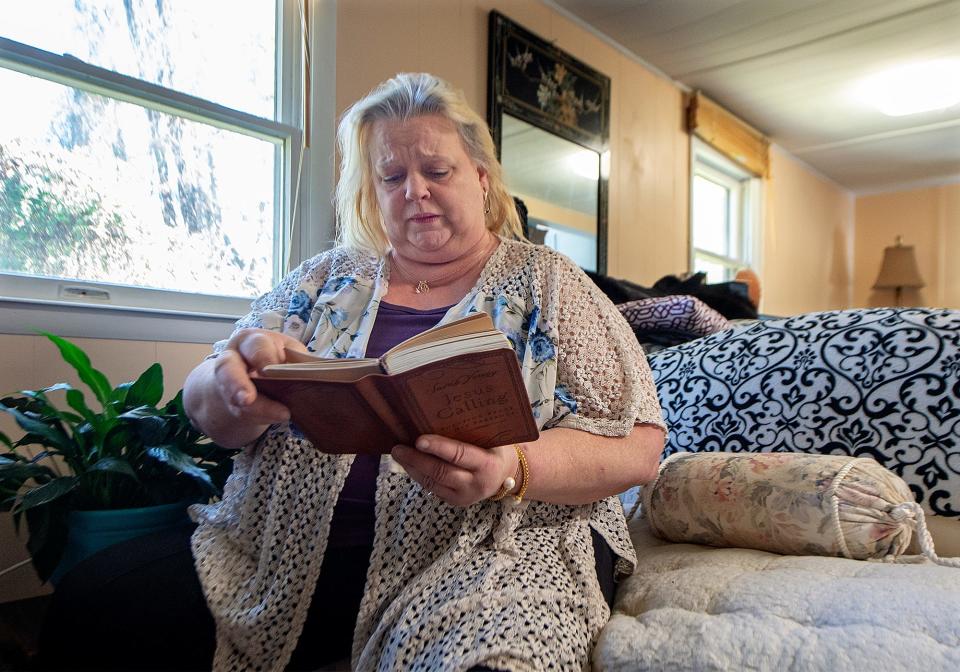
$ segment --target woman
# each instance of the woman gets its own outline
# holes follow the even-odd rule
[[[579,669],[588,665],[591,646],[610,612],[598,580],[596,558],[615,556],[619,572],[628,573],[635,562],[616,493],[653,478],[663,445],[663,426],[654,388],[642,352],[621,316],[572,262],[549,249],[511,240],[520,230],[514,204],[503,183],[487,126],[448,84],[428,74],[401,74],[386,82],[346,112],[337,131],[342,163],[336,199],[341,245],[302,264],[273,291],[258,300],[230,339],[188,377],[183,399],[194,422],[221,445],[244,447],[222,503],[194,508],[199,527],[191,540],[198,573],[218,629],[215,669],[241,669],[315,665],[334,644],[329,632],[315,625],[325,614],[353,626],[352,665],[358,670]],[[257,393],[249,374],[267,364],[283,362],[285,346],[335,357],[377,356],[407,336],[476,311],[486,311],[514,344],[542,437],[524,445],[483,449],[440,436],[423,436],[381,458],[321,453],[297,433],[284,406]],[[329,585],[351,594],[330,600]]]

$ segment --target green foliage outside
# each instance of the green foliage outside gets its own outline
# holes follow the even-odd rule
[[[78,262],[105,270],[119,258],[130,260],[125,250],[130,243],[119,214],[105,205],[100,195],[86,186],[64,166],[58,166],[52,156],[47,164],[14,156],[10,149],[0,146],[0,270],[57,277],[64,277],[64,264],[75,267]]]

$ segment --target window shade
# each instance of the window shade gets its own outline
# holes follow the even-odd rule
[[[690,96],[687,108],[687,120],[688,132],[693,133],[754,175],[760,177],[769,177],[769,139],[714,102],[705,97],[698,91]]]

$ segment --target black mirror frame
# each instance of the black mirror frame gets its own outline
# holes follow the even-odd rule
[[[515,23],[497,11],[491,11],[489,17],[488,72],[488,104],[487,117],[499,159],[501,154],[502,118],[505,113],[603,155],[609,147],[610,78]],[[522,59],[528,55],[521,70],[534,63],[542,75],[556,72],[559,65],[571,75],[570,87],[575,103],[584,109],[574,111],[574,123],[560,117],[557,110],[544,109],[537,97],[537,89],[528,84],[525,90],[518,86],[516,77],[508,77],[507,66],[511,59]],[[608,175],[602,161],[598,183],[597,242],[597,273],[606,274],[607,260]]]

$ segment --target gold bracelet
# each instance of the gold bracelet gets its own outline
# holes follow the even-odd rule
[[[495,502],[502,500],[516,485],[515,479],[512,477],[508,477],[503,483],[495,494],[488,499]]]
[[[529,474],[530,476],[528,461],[520,444],[514,444],[517,454],[519,462],[518,471],[520,478],[520,488],[514,499],[517,503],[521,502],[527,490],[529,483]]]
[[[499,501],[503,499],[516,488],[519,481],[520,488],[516,495],[512,495],[517,503],[521,502],[524,495],[527,489],[529,480],[529,466],[524,452],[519,444],[513,444],[518,458],[518,466],[515,475],[506,479],[496,493],[490,497],[490,501]]]

